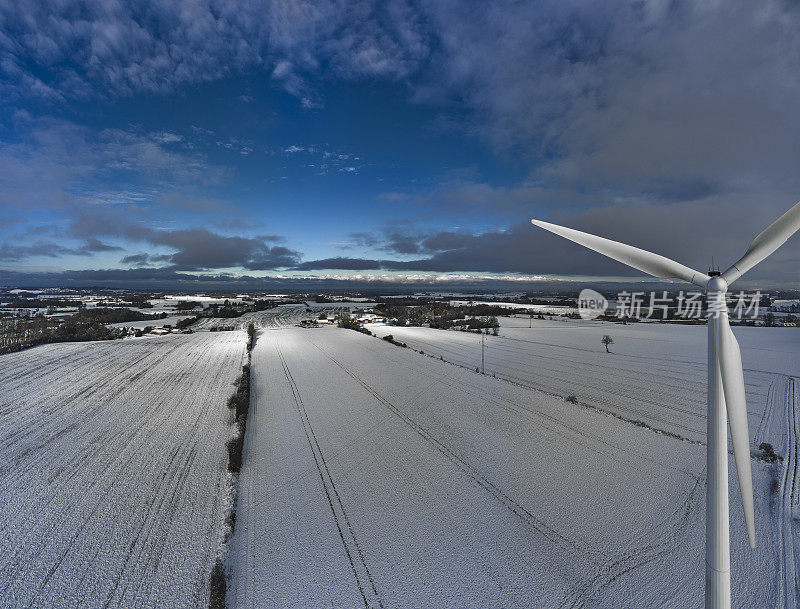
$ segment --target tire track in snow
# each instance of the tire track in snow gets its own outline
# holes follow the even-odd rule
[[[350,520],[345,510],[316,436],[309,420],[303,400],[279,345],[275,345],[287,380],[293,395],[296,407],[303,423],[304,431],[316,465],[338,532],[351,567],[361,596],[367,609],[375,606],[383,608],[383,602],[378,592],[372,575],[366,563],[365,557],[356,537]],[[369,586],[366,585],[365,580],[369,582]],[[344,529],[342,523],[346,524]]]
[[[559,609],[584,609],[590,601],[598,597],[602,591],[620,577],[659,558],[667,553],[675,538],[688,526],[690,513],[702,495],[699,491],[703,486],[699,478],[687,497],[673,512],[668,519],[674,523],[667,527],[659,521],[638,536],[641,539],[650,539],[654,541],[624,553],[603,565],[595,576],[567,593],[559,605]]]
[[[768,388],[765,407],[763,410],[761,418],[758,427],[754,436],[754,445],[760,445],[764,440],[764,435],[768,430],[773,410],[775,406],[776,394],[777,391],[776,386],[781,379],[776,379],[771,382]]]
[[[781,606],[787,609],[797,609],[799,589],[797,556],[795,554],[795,519],[797,507],[798,481],[798,461],[800,457],[800,421],[797,410],[797,396],[798,390],[794,377],[789,377],[785,387],[786,445],[786,456],[781,484],[781,501],[779,513],[779,544],[781,549],[780,564],[780,586]]]
[[[561,534],[516,501],[504,491],[490,481],[476,469],[418,423],[382,395],[328,352],[317,344],[311,343],[381,403],[398,417],[478,485],[493,496],[506,508],[523,521],[527,525],[556,545],[569,552],[578,552],[588,556],[595,561],[602,560],[602,554],[576,543],[575,541]]]

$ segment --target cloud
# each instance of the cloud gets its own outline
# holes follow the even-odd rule
[[[339,247],[346,250],[355,247],[376,249],[396,254],[407,255],[432,253],[438,250],[451,249],[469,237],[469,233],[458,233],[447,231],[428,233],[408,228],[396,228],[396,224],[382,227],[378,232],[357,232],[349,234],[349,241]]]
[[[383,193],[378,196],[379,200],[402,205],[407,209],[420,210],[424,212],[449,213],[462,217],[489,214],[494,217],[503,219],[516,218],[543,204],[554,207],[564,204],[574,205],[588,205],[597,204],[599,197],[595,194],[589,194],[574,187],[538,183],[528,181],[512,186],[500,186],[472,180],[447,180],[426,191],[414,193],[390,192]]]
[[[93,237],[89,237],[84,244],[78,250],[88,253],[115,251],[119,251],[123,248],[116,246],[108,245]]]
[[[149,263],[151,257],[146,253],[139,253],[141,254],[128,255],[123,257],[120,261],[123,264],[127,264],[137,266],[143,266]]]
[[[429,251],[442,251],[459,249],[468,245],[472,239],[472,235],[462,233],[458,233],[450,231],[441,231],[425,236],[420,242],[420,248]]]
[[[298,264],[295,268],[298,270],[314,270],[329,269],[352,270],[366,270],[379,269],[383,268],[382,261],[378,260],[341,257],[323,259],[308,261]]]
[[[464,13],[458,3],[437,4],[432,12],[445,50],[435,58],[442,85],[433,80],[430,94],[461,94],[471,112],[471,128],[503,151],[513,151],[527,162],[536,180],[573,186],[608,198],[646,195],[652,200],[689,200],[731,192],[770,193],[796,191],[800,118],[793,110],[800,102],[800,40],[797,36],[800,14],[793,6],[777,0],[756,5],[742,0],[713,3],[587,3],[558,1],[514,5],[485,3],[477,15]]]
[[[474,288],[487,289],[505,288],[513,290],[540,288],[563,291],[567,294],[574,295],[574,285],[543,281],[538,277],[480,276],[464,274],[444,276],[415,273],[370,273],[319,275],[312,274],[300,277],[235,275],[224,273],[203,274],[179,272],[170,268],[143,267],[134,269],[106,269],[75,271],[14,271],[0,269],[0,285],[90,287],[99,286],[148,289],[223,290],[253,290],[302,291],[332,289],[384,290],[388,288],[411,292],[424,288],[445,284],[451,289],[458,287],[466,289]]]
[[[634,3],[592,3],[558,0],[529,3],[468,3],[459,1],[418,5],[400,0],[374,4],[341,0],[318,3],[297,2],[187,3],[82,3],[82,10],[46,2],[0,3],[4,31],[0,39],[0,63],[7,85],[17,93],[55,99],[93,94],[132,95],[218,79],[236,72],[261,71],[308,107],[320,106],[322,85],[329,81],[385,80],[404,84],[412,100],[438,105],[470,134],[481,136],[505,153],[512,151],[536,178],[616,197],[645,194],[668,201],[687,200],[735,190],[756,192],[797,189],[799,117],[793,109],[800,105],[800,12],[778,0],[755,4],[744,0],[710,3],[666,3],[656,0]],[[154,144],[174,143],[179,134],[165,133]]]
[[[421,252],[419,238],[396,230],[388,229],[384,229],[384,233],[388,242],[385,245],[385,249],[401,254],[417,254]]]
[[[509,226],[506,230],[477,233],[438,231],[415,237],[406,236],[400,247],[405,253],[424,253],[429,255],[410,260],[359,258],[331,258],[306,261],[296,267],[301,270],[341,269],[346,270],[389,270],[447,272],[506,272],[530,275],[567,275],[621,277],[642,276],[639,272],[535,227],[525,221]],[[767,213],[747,202],[729,205],[726,214],[719,214],[719,201],[710,200],[702,203],[688,202],[631,206],[621,205],[575,212],[562,212],[546,218],[561,224],[631,244],[672,258],[702,272],[709,268],[713,259],[723,270],[741,256],[754,236],[784,211],[771,202]],[[787,285],[800,285],[800,236],[795,236],[772,256],[747,275],[743,282],[781,282]],[[693,216],[694,224],[688,228],[683,218]]]
[[[203,155],[169,150],[153,138],[132,130],[110,129],[96,131],[66,120],[49,117],[35,118],[22,114],[16,121],[16,138],[0,141],[0,199],[6,207],[18,209],[72,207],[78,204],[140,203],[157,193],[217,184],[230,173],[227,168],[209,163]],[[109,190],[109,181],[138,184],[138,189],[121,188]]]
[[[51,242],[38,241],[26,246],[4,244],[0,245],[0,260],[5,261],[17,261],[34,256],[57,257],[76,253],[73,249],[62,246]]]
[[[286,240],[284,236],[278,235],[257,235],[257,239],[268,242],[281,242]]]
[[[226,236],[202,228],[165,230],[158,230],[137,222],[114,218],[102,213],[80,213],[76,214],[69,230],[74,237],[88,239],[98,236],[111,236],[134,242],[144,242],[173,251],[156,259],[139,255],[123,258],[123,262],[138,264],[155,260],[167,262],[177,270],[192,270],[240,267],[251,270],[265,270],[295,266],[299,259],[299,253],[286,247],[270,244],[283,239],[279,236],[267,235],[252,237]]]
[[[441,111],[442,122],[489,143],[523,178],[513,187],[466,179],[447,182],[421,196],[393,190],[382,198],[415,207],[420,214],[494,215],[506,231],[486,230],[470,235],[446,232],[378,234],[379,248],[418,260],[399,264],[440,269],[464,267],[584,272],[610,269],[565,244],[535,236],[519,218],[542,214],[624,238],[705,267],[714,256],[730,260],[759,229],[760,218],[775,217],[793,202],[800,187],[800,114],[800,13],[793,4],[777,1],[588,3],[571,0],[481,3],[454,1],[419,5],[401,0],[377,3],[348,0],[323,2],[163,3],[85,2],[0,2],[0,95],[9,100],[34,97],[41,104],[167,91],[232,75],[261,72],[308,109],[321,107],[329,82],[391,81],[414,101]],[[26,210],[30,204],[66,208],[82,195],[94,203],[113,196],[101,188],[104,179],[141,180],[149,185],[218,183],[228,174],[201,156],[178,151],[172,133],[142,134],[131,128],[94,133],[64,120],[34,121],[19,112],[14,118],[28,136],[0,143],[0,195],[6,205]],[[295,252],[264,250],[266,240],[246,239],[244,243],[222,242],[220,257],[258,265],[289,261]],[[796,278],[796,247],[790,246],[764,265],[764,274],[782,270]],[[174,255],[185,251],[185,264],[204,264],[188,230]],[[356,163],[326,150],[331,172],[359,168]],[[246,152],[250,144],[225,142],[233,151]],[[328,264],[361,264],[346,258],[330,258]]]
[[[403,83],[414,101],[438,104],[473,132],[502,149],[515,151],[534,168],[567,180],[615,190],[645,190],[669,198],[717,192],[730,180],[743,187],[759,177],[788,179],[786,171],[797,166],[796,143],[800,121],[793,109],[800,104],[799,38],[800,15],[792,5],[776,0],[756,4],[745,0],[709,3],[647,1],[639,3],[592,3],[569,0],[549,0],[533,3],[500,2],[479,4],[458,1],[418,5],[401,0],[379,3],[344,0],[275,3],[266,1],[219,3],[106,3],[83,1],[79,6],[39,1],[1,4],[0,68],[13,92],[54,99],[106,94],[127,95],[151,91],[162,92],[247,71],[261,71],[308,108],[322,105],[320,85],[329,80],[380,80]],[[554,160],[542,168],[541,157]]]
[[[151,139],[156,142],[162,144],[180,143],[184,139],[181,135],[174,133],[166,131],[150,134]]]
[[[407,77],[429,53],[424,37],[424,17],[400,1],[384,7],[354,0],[315,3],[301,2],[276,3],[265,1],[229,3],[206,2],[138,3],[83,1],[77,6],[35,1],[23,3],[1,3],[0,16],[5,30],[0,38],[0,62],[9,93],[57,99],[64,96],[79,98],[107,91],[113,95],[128,95],[141,91],[164,93],[182,85],[212,81],[248,68],[260,68],[308,108],[319,107],[320,99],[307,76],[325,69],[340,78],[386,77],[395,79]]]
[[[75,248],[47,241],[36,241],[29,245],[15,245],[4,243],[0,246],[0,261],[17,261],[33,257],[59,257],[71,255],[88,256],[98,252],[119,251],[120,247],[108,245],[94,238],[87,238],[83,244]]]
[[[373,234],[368,232],[354,232],[349,234],[349,241],[339,245],[340,249],[348,249],[354,247],[375,247],[379,242],[378,238]]]
[[[169,259],[171,263],[184,270],[235,267],[239,266],[252,270],[264,270],[291,266],[297,263],[299,254],[283,246],[268,246],[266,241],[258,238],[231,237],[219,235],[204,229],[188,229],[159,232],[149,235],[147,239],[156,244],[178,250]]]
[[[229,73],[227,61],[237,65],[257,59],[259,51],[247,43],[249,39],[258,44],[258,36],[249,37],[256,32],[245,20],[256,15],[242,15],[232,6],[220,5],[216,10],[206,3],[146,4],[135,6],[123,3],[83,2],[79,7],[34,1],[26,4],[2,3],[2,16],[7,37],[2,42],[3,58],[12,65],[30,62],[46,73],[53,86],[69,96],[80,96],[103,87],[113,93],[122,95],[135,91],[166,91],[178,84],[212,80]]]

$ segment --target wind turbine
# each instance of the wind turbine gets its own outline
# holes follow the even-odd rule
[[[658,278],[676,278],[695,284],[706,292],[708,304],[707,468],[705,609],[731,609],[728,484],[728,458],[726,420],[729,424],[750,547],[754,549],[756,544],[748,426],[742,365],[739,345],[730,327],[725,295],[730,284],[771,254],[800,228],[800,203],[797,203],[756,237],[742,257],[723,273],[711,271],[706,275],[658,254],[576,230],[533,219],[533,224]]]

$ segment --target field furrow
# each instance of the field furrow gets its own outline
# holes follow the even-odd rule
[[[200,607],[208,604],[208,578],[222,535],[226,442],[231,417],[225,405],[244,358],[244,332],[225,332],[95,343],[47,345],[3,357],[0,372],[0,607]]]

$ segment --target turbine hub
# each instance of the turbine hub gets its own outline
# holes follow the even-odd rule
[[[728,288],[728,284],[726,280],[721,276],[717,275],[711,277],[707,285],[707,292],[717,292],[722,293],[726,292]]]

